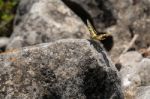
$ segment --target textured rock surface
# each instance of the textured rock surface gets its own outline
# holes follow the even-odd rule
[[[141,53],[135,52],[128,52],[126,53],[120,57],[120,61],[119,59],[121,66],[122,64],[122,67],[120,71],[122,84],[123,89],[128,90],[132,87],[136,87],[140,86],[141,84],[141,79],[139,75],[138,74],[139,71],[141,67],[141,64],[139,67],[139,64],[142,60],[143,59],[141,55],[139,54]],[[130,58],[130,62],[129,60]],[[132,88],[134,89],[136,88]]]
[[[7,47],[7,49],[14,48],[16,48],[26,46],[37,44],[45,42],[49,42],[64,38],[85,38],[87,37],[89,32],[88,33],[87,29],[80,19],[79,17],[78,17],[67,7],[65,5],[61,0],[21,0],[21,2],[18,8],[18,12],[14,23],[14,31],[12,36],[11,37],[10,43]]]
[[[120,99],[124,99],[123,98],[120,86],[120,81],[116,70],[114,66],[109,59],[99,43],[93,41],[89,42],[88,40],[80,39],[68,39],[62,40],[56,42],[50,43],[41,44],[36,46],[28,47],[6,51],[6,52],[0,55],[0,95],[0,99],[82,99]]]
[[[135,51],[130,51],[128,52],[127,52],[123,54],[119,57],[119,64],[120,62],[123,66],[122,65],[122,70],[123,68],[132,67],[130,68],[134,67],[136,68],[136,67],[143,58],[141,54],[139,52]],[[130,59],[130,60],[129,61],[129,59]]]
[[[148,91],[150,90],[145,90],[145,94],[141,91],[142,90],[138,88],[143,86],[147,87],[150,86],[150,75],[149,77],[150,69],[150,59],[148,58],[143,58],[140,53],[139,53],[135,51],[130,51],[132,52],[128,52],[122,55],[119,59],[120,63],[122,66],[121,70],[120,70],[122,85],[122,87],[125,92],[125,96],[129,97],[133,96],[134,98],[139,96],[141,97],[136,99],[148,99],[144,97],[143,96],[145,95],[150,92]],[[147,95],[146,97],[148,97]]]
[[[150,97],[150,86],[142,86],[144,87],[139,87],[137,91],[137,95],[136,95],[135,99],[149,99]]]

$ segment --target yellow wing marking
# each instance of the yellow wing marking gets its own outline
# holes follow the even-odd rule
[[[98,35],[94,28],[91,24],[89,20],[87,20],[87,26],[89,30],[91,38],[91,39],[98,40],[103,40],[107,37],[111,35],[109,34],[111,33],[101,34]]]
[[[87,24],[90,34],[91,38],[93,38],[97,36],[97,33],[89,21],[90,20],[87,20]]]

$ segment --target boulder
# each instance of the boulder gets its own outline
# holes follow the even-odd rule
[[[3,52],[0,56],[0,95],[0,99],[58,99],[89,99],[123,99],[120,80],[118,73],[115,67],[110,60],[102,46],[98,42],[85,40],[86,39],[65,39],[61,40],[51,43],[44,43],[39,45],[28,47],[24,47],[19,49],[9,50],[4,53]]]
[[[78,16],[73,13],[61,0],[21,0],[18,8],[16,17],[14,23],[14,30],[10,40],[10,42],[7,47],[7,49],[16,48],[33,45],[47,42],[51,42],[56,40],[68,38],[88,38],[88,35],[89,33],[86,27]]]

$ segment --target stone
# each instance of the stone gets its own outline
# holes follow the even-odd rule
[[[122,68],[131,67],[131,68],[135,66],[136,67],[143,58],[141,54],[139,52],[135,51],[131,51],[127,52],[123,54],[119,57],[119,61],[118,62],[122,64]],[[130,58],[130,62],[129,60]]]
[[[149,99],[150,95],[150,86],[142,86],[144,87],[139,87],[137,90],[135,99]]]
[[[70,98],[77,99],[118,99],[123,99],[123,95],[122,93],[120,79],[117,71],[115,67],[107,55],[101,44],[95,41],[88,40],[82,39],[65,39],[54,42],[50,43],[46,43],[40,44],[35,46],[25,47],[18,49],[9,50],[5,52],[0,55],[0,96],[1,99],[38,99],[72,99]]]
[[[139,63],[140,69],[139,67],[139,72],[138,73],[141,79],[141,86],[150,86],[150,75],[149,77],[150,69],[150,59],[146,58],[143,58],[141,62]]]
[[[128,90],[127,92],[131,91],[132,93],[132,90],[141,85],[141,79],[139,75],[138,74],[138,73],[140,69],[139,63],[141,62],[143,58],[142,57],[140,53],[133,51],[125,53],[119,58],[119,62],[121,65],[122,66],[120,72],[121,77],[122,87],[125,91]]]
[[[3,49],[1,48],[6,47],[9,41],[9,38],[5,37],[0,37],[0,49]]]
[[[37,44],[49,42],[52,42],[56,40],[68,38],[88,38],[89,34],[88,30],[79,17],[72,12],[61,0],[21,0],[18,8],[16,17],[14,23],[14,30],[12,35],[10,39],[10,43],[8,44],[7,49],[20,48],[18,47],[31,46]],[[21,40],[21,43],[17,43]],[[16,38],[21,38],[19,39]]]
[[[120,73],[121,77],[122,87],[126,98],[128,99],[131,99],[132,96],[133,99],[137,99],[134,97],[138,97],[138,96],[137,92],[139,87],[146,86],[144,87],[150,86],[150,75],[149,77],[150,69],[150,59],[148,58],[141,57],[143,56],[138,52],[134,51],[129,51],[131,52],[127,52],[121,55],[120,59],[119,57],[119,62],[122,66],[122,67],[119,73]],[[146,99],[148,98],[144,98],[144,95],[139,96],[142,97],[143,96],[143,98],[136,98],[139,99]],[[139,94],[140,95],[141,92],[138,92]],[[149,93],[149,91],[145,92],[148,93]],[[129,98],[126,97],[131,97]]]

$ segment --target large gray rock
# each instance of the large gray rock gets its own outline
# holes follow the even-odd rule
[[[4,53],[3,52],[0,56],[0,95],[0,99],[111,99],[123,99],[123,96],[121,90],[120,80],[117,73],[116,69],[108,57],[105,51],[98,42],[81,39],[67,39],[65,40],[60,40],[56,42],[50,43],[41,44],[36,46],[20,48],[20,49],[9,50]]]
[[[45,42],[49,42],[64,38],[87,38],[89,33],[86,27],[83,23],[80,18],[75,15],[61,0],[21,0],[16,17],[14,24],[14,29],[13,33],[11,37],[10,43],[8,44],[7,49],[15,48],[32,45],[39,44]]]

